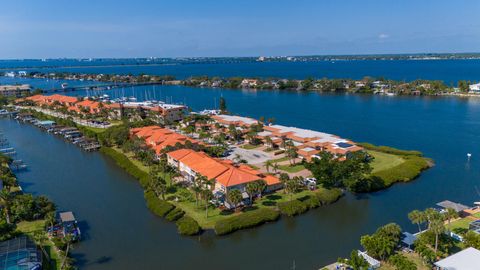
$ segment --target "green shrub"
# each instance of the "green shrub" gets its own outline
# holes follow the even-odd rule
[[[341,189],[337,188],[327,189],[323,188],[319,188],[315,193],[315,194],[319,201],[321,205],[327,205],[337,201],[342,195],[343,197],[343,192]]]
[[[147,186],[149,177],[147,173],[138,168],[134,163],[130,161],[128,157],[112,148],[108,147],[101,147],[100,151],[115,160],[116,163],[122,168],[126,170],[129,174],[138,179],[140,183],[144,188]]]
[[[279,215],[278,211],[272,209],[264,208],[259,208],[261,209],[254,210],[221,220],[217,221],[214,227],[215,233],[218,235],[224,235],[233,232],[237,230],[248,228],[260,225],[264,223],[274,221],[278,219]]]
[[[304,213],[308,210],[308,206],[302,202],[298,200],[292,200],[292,201],[277,203],[278,207],[281,213],[286,215],[289,216],[293,216]]]
[[[409,270],[417,270],[417,268],[416,264],[408,259],[408,258],[401,254],[396,254],[392,256],[388,259],[388,261],[389,263],[396,267],[396,269]]]
[[[403,155],[407,156],[409,155],[418,156],[422,156],[422,153],[418,151],[410,150],[402,150],[391,147],[385,146],[376,146],[372,144],[368,143],[359,143],[357,144],[367,149],[390,154],[399,155]]]
[[[145,199],[147,203],[147,207],[154,213],[159,216],[163,217],[166,215],[176,207],[168,202],[161,200],[155,195],[153,191],[146,191],[144,194]]]
[[[279,151],[275,151],[274,154],[275,156],[278,155],[282,154],[286,151],[282,150],[277,150]]]
[[[401,181],[405,182],[413,179],[419,175],[422,171],[430,167],[430,165],[426,159],[422,157],[418,156],[404,156],[405,162],[394,167],[389,169],[376,172],[371,175],[379,178],[384,181],[385,186],[389,186],[394,183]]]
[[[304,205],[306,205],[308,209],[313,209],[319,207],[321,204],[319,200],[316,196],[312,196],[308,195],[306,196],[297,200],[301,201]]]
[[[166,220],[171,221],[175,221],[183,217],[185,213],[185,212],[178,208],[176,208],[171,211],[165,216]]]
[[[198,223],[192,218],[188,216],[183,216],[183,217],[179,219],[176,223],[177,227],[179,233],[183,235],[195,235],[199,233],[201,229]]]

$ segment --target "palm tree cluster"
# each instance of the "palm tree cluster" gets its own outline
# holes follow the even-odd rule
[[[458,217],[458,213],[452,208],[448,208],[444,211],[440,212],[432,208],[428,208],[423,211],[415,210],[411,211],[408,215],[409,218],[413,224],[417,224],[419,232],[422,232],[421,225],[426,223],[426,231],[434,235],[434,254],[436,258],[437,254],[439,243],[439,237],[446,232],[445,221],[447,221],[449,226],[451,221]]]

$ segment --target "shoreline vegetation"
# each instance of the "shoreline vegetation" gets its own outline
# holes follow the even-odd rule
[[[361,144],[372,159],[369,163],[372,168],[366,171],[367,175],[352,174],[347,177],[359,177],[365,180],[355,182],[353,187],[338,180],[327,186],[328,181],[319,183],[314,190],[296,188],[294,192],[284,190],[263,194],[250,206],[235,210],[220,209],[210,203],[206,205],[204,200],[197,200],[192,191],[183,186],[175,184],[172,180],[173,176],[165,165],[156,165],[131,150],[131,146],[125,147],[125,143],[130,140],[127,135],[122,129],[128,130],[128,125],[138,125],[134,123],[124,123],[102,131],[85,127],[85,135],[100,141],[103,145],[100,151],[114,161],[127,172],[138,180],[143,189],[147,207],[155,214],[171,222],[175,222],[179,233],[183,235],[195,235],[207,230],[212,230],[218,235],[224,235],[239,230],[253,227],[278,220],[283,216],[289,217],[301,214],[311,209],[328,205],[337,201],[348,191],[354,193],[373,192],[387,188],[397,182],[408,182],[419,176],[421,172],[433,166],[433,161],[424,157],[417,151],[406,151],[384,146],[376,146],[366,143]],[[162,178],[165,182],[162,192],[158,194],[158,189],[151,186],[152,173],[155,169],[155,175]],[[66,120],[44,115],[37,112],[34,117],[61,121],[62,125],[72,125]],[[319,180],[326,175],[317,176],[318,168],[312,163],[305,163],[306,167],[314,166],[311,173]]]
[[[224,78],[220,77],[196,76],[181,80],[176,79],[173,75],[155,75],[141,74],[137,75],[101,74],[93,74],[62,72],[45,73],[34,71],[26,74],[24,77],[42,79],[81,80],[94,81],[113,84],[126,83],[133,85],[138,84],[180,85],[192,87],[205,88],[211,88],[263,90],[283,90],[305,92],[334,93],[350,93],[367,94],[428,96],[447,95],[475,95],[469,92],[469,85],[476,82],[460,80],[456,85],[450,84],[449,86],[440,80],[424,80],[420,79],[408,82],[406,81],[390,80],[382,77],[373,78],[368,76],[358,80],[346,78],[330,79],[332,78],[315,78],[311,77],[300,80],[280,78],[259,78],[237,77]],[[37,89],[38,93],[42,89]]]
[[[0,176],[2,180],[2,188],[0,191],[0,241],[5,241],[23,235],[29,237],[39,248],[43,254],[42,267],[47,270],[66,269],[73,269],[74,260],[69,255],[67,246],[72,244],[70,238],[66,239],[62,239],[48,235],[47,230],[55,221],[56,205],[45,196],[41,195],[37,196],[23,192],[20,186],[16,175],[10,168],[13,159],[0,153]]]

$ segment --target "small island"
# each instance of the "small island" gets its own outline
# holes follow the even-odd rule
[[[337,201],[345,192],[358,193],[372,192],[386,188],[397,182],[405,182],[414,179],[424,170],[432,166],[433,162],[416,151],[406,151],[387,147],[355,142],[332,134],[276,124],[274,119],[257,119],[227,114],[225,99],[220,100],[221,112],[213,112],[183,114],[184,106],[173,106],[136,102],[115,103],[56,95],[48,96],[37,95],[15,100],[23,115],[43,120],[50,120],[59,125],[76,127],[86,136],[100,144],[102,152],[111,157],[123,168],[138,180],[144,189],[147,206],[157,215],[176,223],[179,233],[185,235],[194,235],[206,230],[214,230],[218,236],[276,220],[283,216],[294,216]]]

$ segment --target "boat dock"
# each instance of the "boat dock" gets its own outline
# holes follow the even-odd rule
[[[83,134],[78,128],[58,125],[53,121],[41,121],[35,118],[29,114],[21,114],[16,117],[16,119],[23,122],[30,123],[52,134],[57,135],[74,144],[86,151],[96,151],[100,149],[101,145],[97,141],[92,139],[86,138]]]

